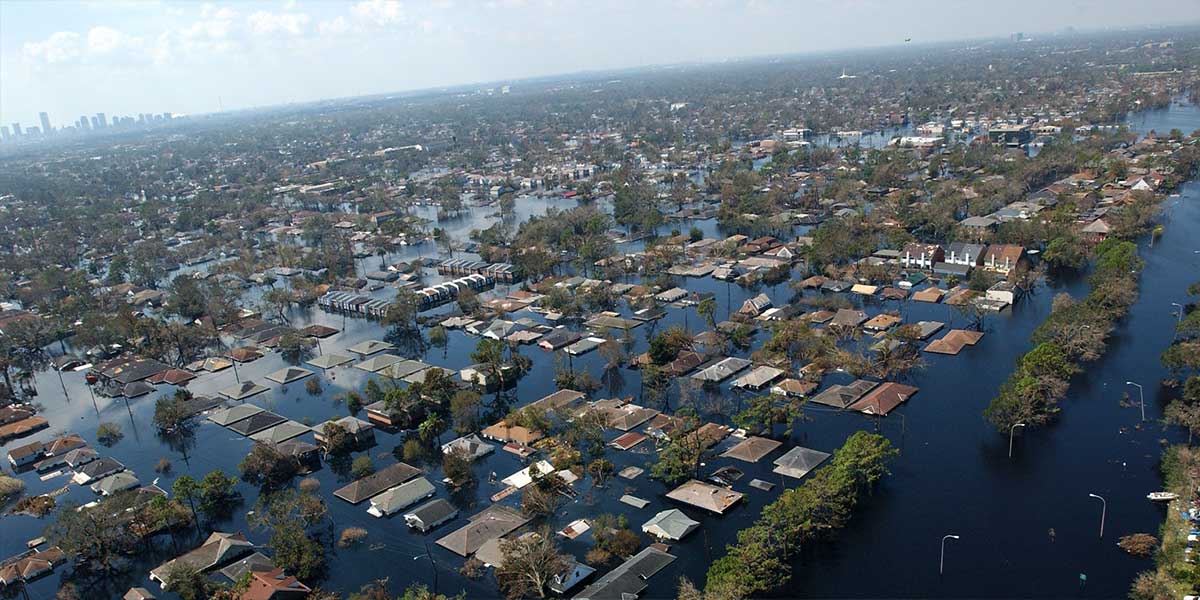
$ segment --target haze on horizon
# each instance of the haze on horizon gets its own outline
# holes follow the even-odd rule
[[[1018,31],[1033,36],[1073,28],[1079,31],[1196,23],[1200,18],[1200,3],[1195,0],[1073,0],[1061,2],[1009,0],[1000,11],[995,3],[922,0],[901,3],[890,0],[610,0],[506,0],[402,2],[398,0],[287,1],[189,3],[154,0],[92,0],[58,1],[6,0],[0,3],[0,122],[36,125],[38,112],[46,111],[57,128],[88,114],[199,113],[322,99],[598,70],[895,45],[910,37],[917,44],[1006,36]]]

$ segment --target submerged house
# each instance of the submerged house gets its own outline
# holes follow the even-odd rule
[[[157,567],[150,572],[150,579],[159,583],[164,590],[172,570],[178,567],[184,567],[203,573],[211,571],[240,558],[254,551],[254,545],[247,540],[244,534],[236,533],[213,532],[201,546],[188,552]]]
[[[643,549],[638,553],[599,578],[573,598],[577,600],[592,600],[635,599],[647,587],[649,578],[659,572],[676,559],[676,557],[652,546]]]

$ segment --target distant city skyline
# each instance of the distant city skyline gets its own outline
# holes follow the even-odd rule
[[[201,113],[368,94],[394,92],[598,70],[871,47],[1009,36],[1019,31],[1032,38],[1069,27],[1081,30],[1193,24],[1200,20],[1200,6],[1193,0],[1146,0],[1135,4],[1116,0],[1012,1],[997,11],[994,4],[929,0],[901,3],[884,0],[683,0],[587,2],[580,0],[434,0],[406,3],[397,0],[176,3],[153,0],[6,1],[0,8],[0,123],[39,124],[42,111],[64,125],[103,106],[112,114],[162,113]]]

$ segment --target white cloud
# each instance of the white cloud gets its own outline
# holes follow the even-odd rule
[[[351,9],[352,14],[359,19],[378,26],[389,26],[403,23],[408,19],[403,4],[397,0],[364,0],[354,5]]]
[[[342,16],[338,16],[331,20],[319,23],[318,28],[319,34],[323,36],[330,35],[336,36],[346,33],[349,29],[350,25],[346,18]]]
[[[127,37],[122,33],[110,27],[104,26],[97,26],[90,29],[87,34],[87,49],[89,53],[104,54],[114,51],[127,42]]]
[[[310,19],[309,15],[302,13],[273,13],[266,11],[257,11],[248,17],[247,22],[251,33],[257,36],[268,36],[280,33],[286,33],[293,36],[302,35]]]
[[[42,62],[51,64],[69,62],[79,58],[82,52],[79,33],[70,31],[60,31],[50,35],[47,39],[39,42],[28,42],[23,47],[25,56],[38,62]]]

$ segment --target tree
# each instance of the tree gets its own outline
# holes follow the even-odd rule
[[[450,400],[450,412],[454,431],[460,435],[465,435],[479,429],[481,399],[479,394],[470,390],[460,390]]]
[[[286,313],[294,299],[292,290],[284,288],[271,288],[264,293],[262,297],[263,302],[267,309],[267,312],[273,312],[278,319],[285,323],[291,323]]]
[[[649,355],[652,361],[657,365],[665,365],[675,359],[681,350],[692,348],[692,338],[681,326],[674,326],[651,338],[650,342]]]
[[[749,402],[748,406],[733,416],[734,425],[755,433],[769,435],[775,424],[786,424],[785,435],[790,435],[794,422],[802,416],[801,410],[802,400],[768,394],[754,397]]]
[[[135,492],[125,492],[110,497],[91,507],[83,507],[69,502],[58,511],[56,521],[48,527],[45,536],[72,558],[77,560],[80,568],[100,573],[110,573],[121,570],[127,565],[123,559],[141,549],[141,539],[131,525],[126,509],[135,509]]]
[[[353,451],[356,446],[355,440],[344,426],[335,422],[325,423],[322,430],[324,439],[325,452],[331,456],[344,456]]]
[[[354,458],[351,468],[351,477],[357,480],[375,473],[375,468],[371,459],[367,454]]]
[[[443,454],[443,472],[445,477],[450,480],[451,484],[456,487],[461,487],[470,483],[473,479],[472,462],[470,455],[464,448],[456,446],[449,451]]]
[[[587,464],[587,473],[592,477],[594,485],[598,487],[603,487],[606,482],[610,479],[615,472],[615,465],[610,461],[603,458],[598,458]]]
[[[457,297],[457,305],[464,314],[472,314],[480,308],[480,302],[476,293],[470,289],[461,289]]]
[[[1065,235],[1053,239],[1047,246],[1043,256],[1044,260],[1052,266],[1060,268],[1079,269],[1087,265],[1088,257],[1088,250],[1084,241],[1076,235]]]
[[[673,485],[685,480],[699,477],[699,469],[705,450],[703,437],[694,429],[696,424],[692,419],[689,426],[681,428],[658,452],[658,459],[651,468],[651,475],[655,478],[663,480],[667,485]]]
[[[273,446],[257,442],[239,465],[239,470],[244,481],[269,489],[278,487],[287,483],[299,473],[300,467],[295,458],[284,455]]]
[[[191,511],[193,519],[197,524],[197,531],[199,532],[199,522],[196,504],[201,495],[198,483],[189,475],[185,474],[176,479],[172,487],[172,493],[176,498],[187,501]]]
[[[476,349],[471,353],[471,360],[484,366],[487,371],[489,380],[497,382],[496,399],[499,400],[501,392],[505,386],[505,343],[488,338],[482,338],[477,345]]]
[[[509,598],[536,597],[545,599],[548,588],[554,577],[562,573],[567,568],[567,562],[560,552],[548,528],[543,528],[537,532],[528,534],[512,539],[501,540],[500,548],[503,558],[503,564],[496,569],[496,576],[500,586]]]
[[[224,518],[241,499],[240,493],[235,490],[236,479],[226,476],[222,470],[218,469],[209,472],[198,484],[199,500],[199,510],[211,518]]]
[[[205,574],[187,564],[176,563],[169,569],[163,587],[178,595],[183,600],[210,600],[217,593],[219,586]]]
[[[163,433],[173,433],[182,429],[190,415],[186,405],[191,396],[190,392],[182,388],[177,390],[173,396],[162,395],[156,400],[153,421],[156,428]]]
[[[717,306],[716,300],[710,297],[703,300],[697,305],[697,313],[702,317],[709,328],[715,328],[716,324],[715,317],[715,313]]]
[[[307,530],[325,519],[329,509],[316,494],[289,489],[283,489],[260,497],[250,519],[252,526],[271,529],[272,533],[269,543],[274,552],[274,563],[300,579],[307,580],[318,575],[324,567],[324,548],[321,542],[309,536]]]
[[[446,430],[446,425],[443,419],[435,412],[430,412],[418,427],[418,433],[421,439],[432,445],[440,445],[440,435]]]
[[[396,297],[388,307],[382,320],[383,324],[392,327],[402,333],[419,332],[419,324],[418,320],[420,303],[415,292],[407,289],[402,289],[397,292]]]
[[[552,515],[562,503],[567,486],[563,479],[554,472],[550,472],[539,477],[530,484],[525,486],[522,491],[522,511],[530,515],[541,515],[545,516]]]

